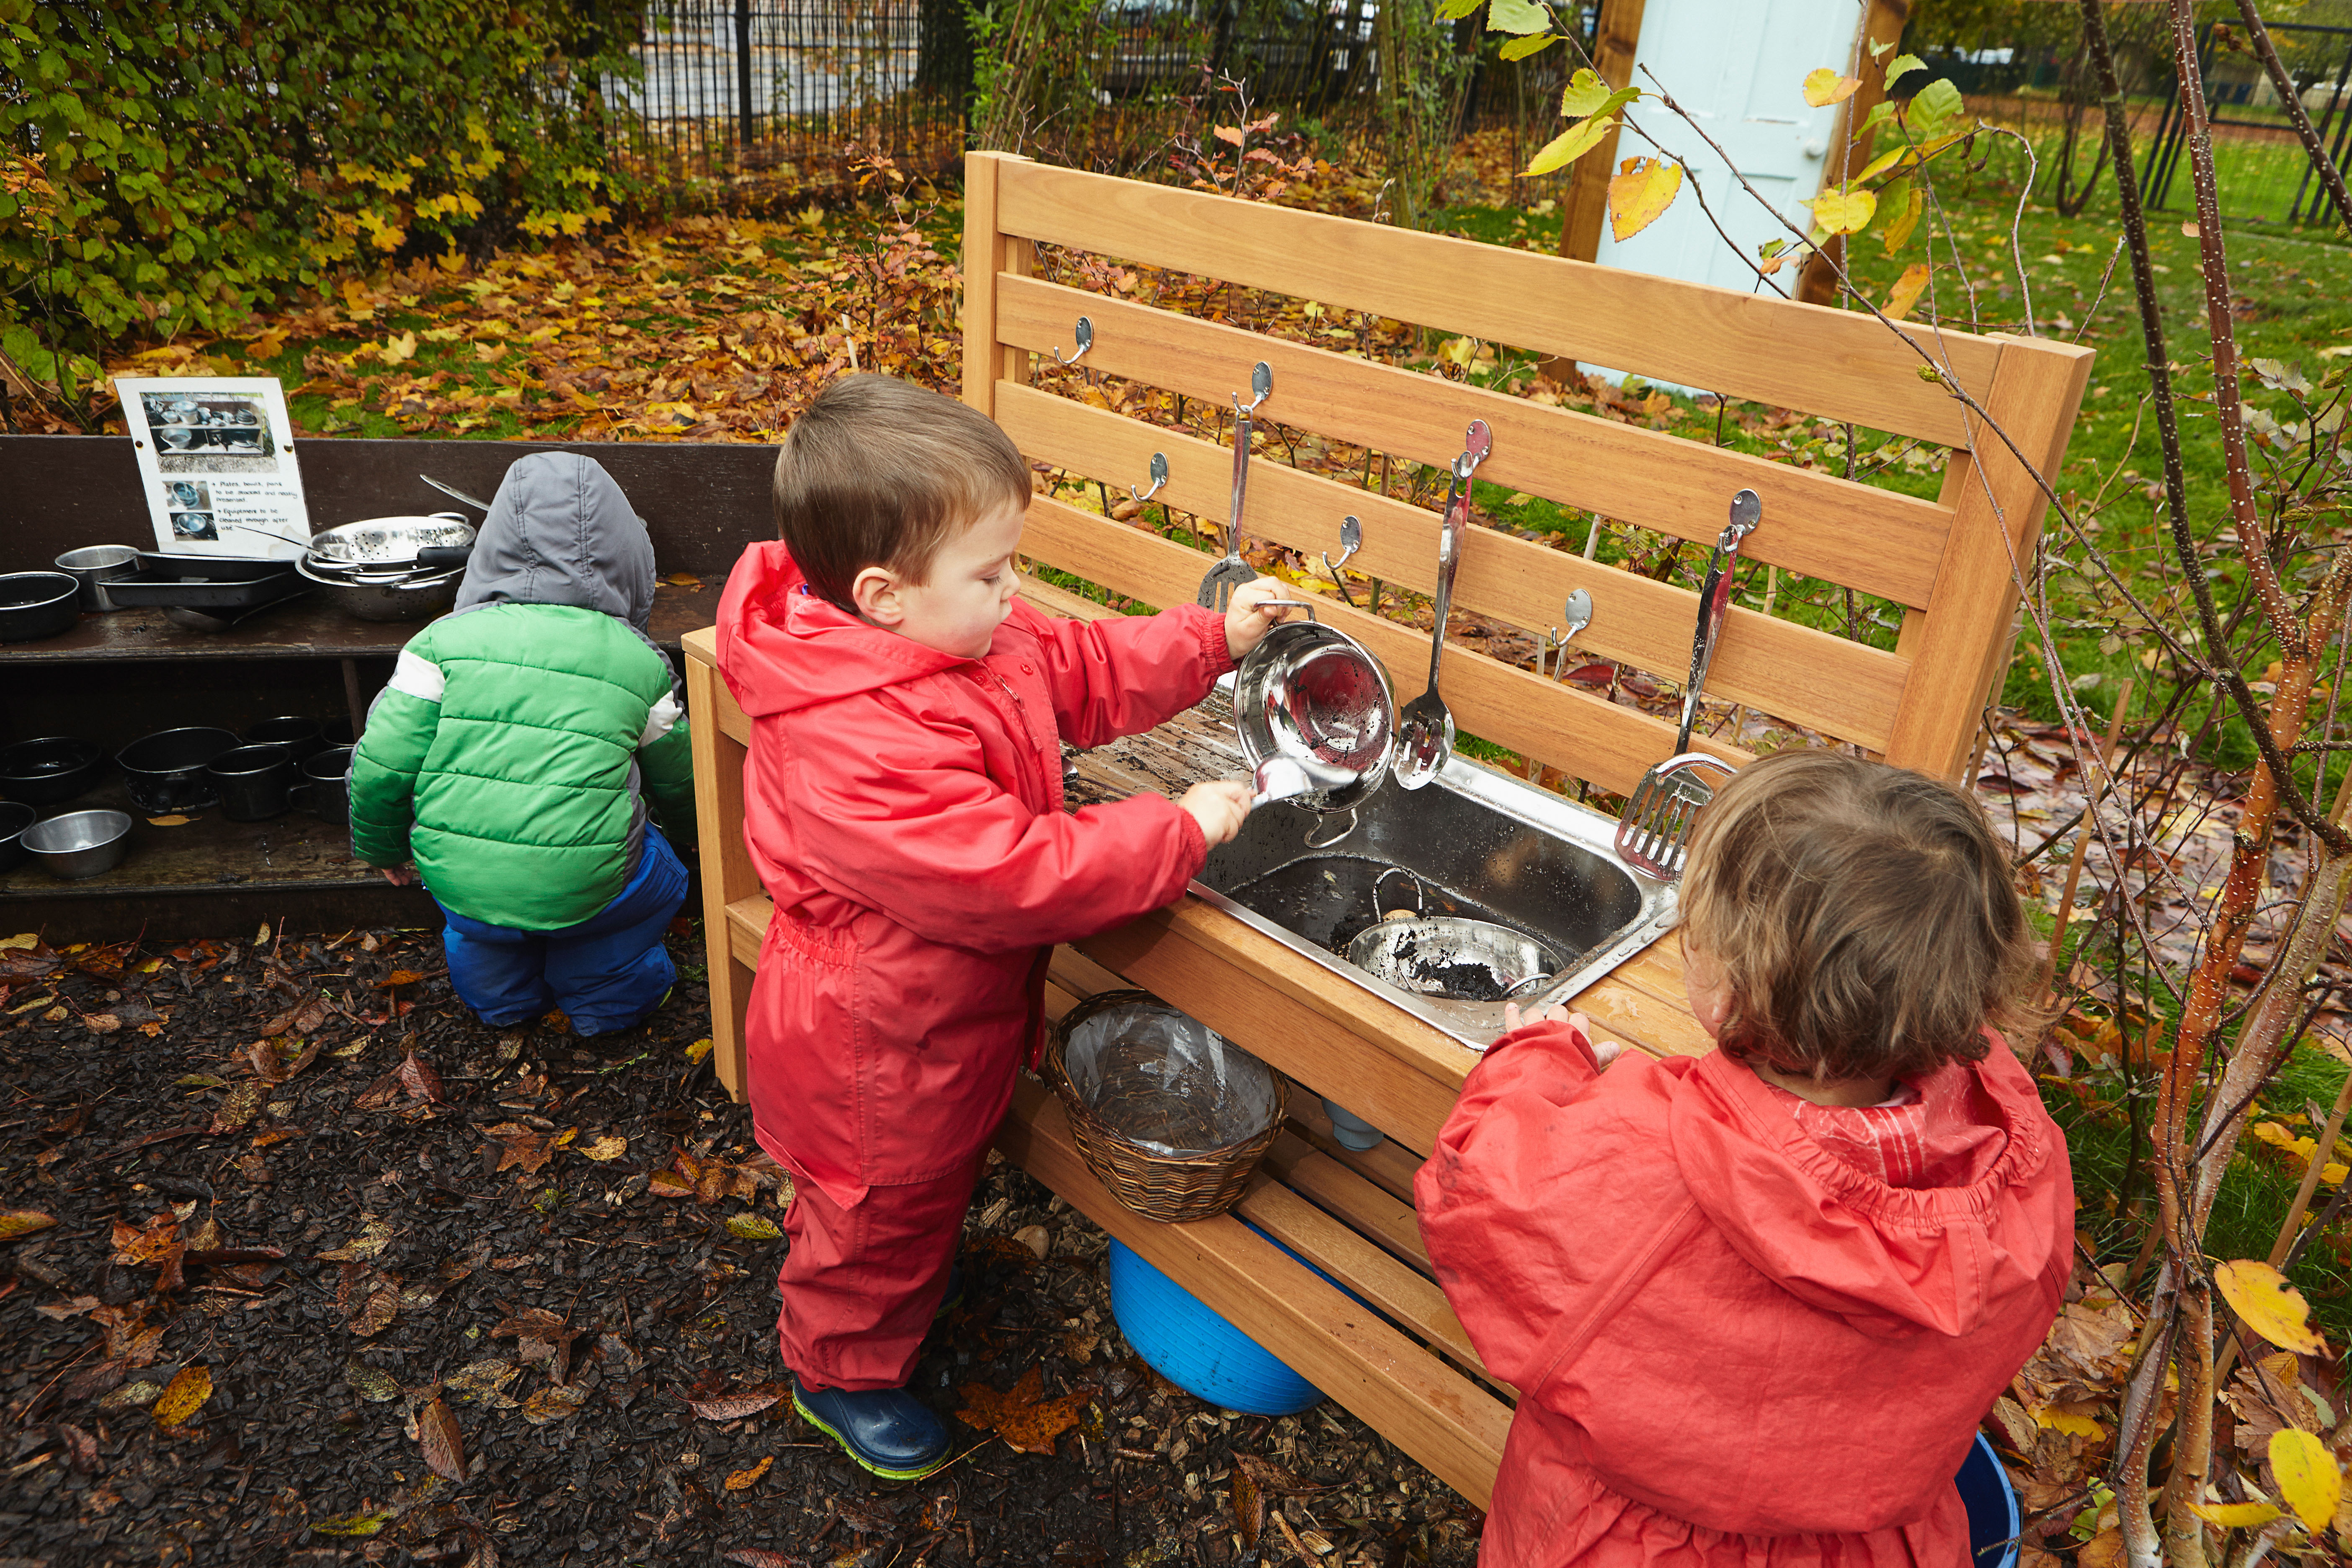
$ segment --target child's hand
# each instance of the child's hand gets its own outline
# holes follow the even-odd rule
[[[1264,601],[1291,597],[1278,579],[1261,577],[1234,589],[1225,625],[1229,653],[1235,661],[1239,661],[1291,612],[1286,607],[1264,608]]]
[[[1523,1017],[1517,1003],[1506,1002],[1505,1006],[1505,1033],[1511,1033],[1528,1024],[1541,1022],[1565,1022],[1583,1035],[1590,1045],[1599,1064],[1605,1068],[1620,1055],[1623,1047],[1620,1042],[1597,1040],[1589,1016],[1580,1012],[1572,1013],[1557,1004],[1540,1009],[1531,1016]]]
[[[386,880],[394,886],[410,886],[415,881],[415,875],[412,868],[407,867],[391,868],[376,868]]]
[[[1250,786],[1238,781],[1220,780],[1202,783],[1191,787],[1177,804],[1197,820],[1210,848],[1230,841],[1238,833],[1247,815],[1252,795]]]

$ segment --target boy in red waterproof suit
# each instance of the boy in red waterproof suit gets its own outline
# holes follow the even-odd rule
[[[1764,757],[1739,772],[1701,816],[1683,888],[1683,942],[1692,1010],[1719,1047],[1703,1058],[1655,1060],[1591,1047],[1582,1016],[1560,1014],[1505,1035],[1473,1072],[1415,1185],[1423,1233],[1442,1284],[1490,1371],[1520,1392],[1481,1546],[1481,1568],[1596,1564],[1960,1568],[1969,1559],[1968,1522],[1954,1481],[1981,1417],[2052,1325],[2071,1268],[2073,1191],[2065,1147],[2028,1073],[1989,1025],[2012,1018],[2033,950],[2000,847],[1974,802],[1921,775],[1827,752],[1801,750]]]
[[[1049,947],[1099,932],[1174,900],[1248,811],[1249,789],[1231,781],[1196,785],[1179,803],[1153,794],[1066,814],[1060,741],[1088,748],[1148,728],[1192,704],[1282,616],[1271,582],[1237,588],[1225,616],[1186,605],[1153,616],[1060,621],[1016,601],[1013,561],[1032,487],[1027,462],[988,418],[951,399],[881,375],[835,383],[796,421],[776,463],[775,504],[782,542],[753,545],[733,571],[719,612],[719,668],[753,726],[743,777],[746,841],[773,905],[746,1018],[749,1094],[759,1142],[794,1174],[778,1334],[799,1409],[866,1468],[894,1479],[919,1477],[943,1463],[949,1446],[940,1420],[905,1388],[925,1331],[944,1300],[963,1212],[1018,1070],[1041,1041],[1043,986]]]

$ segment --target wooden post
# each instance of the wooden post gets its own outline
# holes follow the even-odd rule
[[[1885,755],[1887,762],[1947,780],[1957,779],[1969,758],[1986,687],[2007,646],[2002,638],[2020,601],[2011,562],[2030,563],[2047,501],[2039,483],[1992,430],[1979,429],[1974,451],[1953,453],[1941,499],[1954,510],[1954,523],[1927,608],[1907,615],[1896,650],[1915,662]],[[2090,350],[1988,333],[1989,340],[2008,344],[1979,399],[1984,409],[2018,444],[2021,456],[2044,477],[2058,474],[2093,361]]]
[[[1031,241],[1000,234],[998,216],[999,181],[1004,169],[1028,162],[1018,155],[972,150],[966,156],[963,264],[963,402],[993,418],[996,415],[994,387],[999,381],[1028,381],[1027,353],[998,343],[996,278],[1001,274],[1029,275],[1034,268],[1034,248]]]
[[[698,818],[701,827],[704,932],[715,1068],[720,1083],[739,1103],[745,1095],[745,1023],[753,971],[735,955],[728,914],[729,903],[761,892],[761,885],[742,835],[744,746],[722,729],[721,709],[727,695],[713,664],[691,656],[683,662],[692,723],[690,732]]]
[[[1606,213],[1607,185],[1613,170],[1620,132],[1612,128],[1573,168],[1570,195],[1564,209],[1559,254],[1570,259],[1594,261]],[[1594,68],[1613,90],[1632,85],[1635,58],[1646,0],[1601,0],[1593,55]]]
[[[1864,129],[1858,136],[1853,131],[1885,97],[1883,61],[1874,61],[1866,47],[1873,38],[1891,45],[1898,41],[1910,15],[1911,0],[1869,0],[1856,53],[1864,85],[1840,107],[1829,144],[1832,152],[1822,171],[1824,187],[1845,179],[1870,161],[1874,132]],[[1836,268],[1844,260],[1844,235],[1832,237],[1822,251],[1808,256],[1801,270],[1795,298],[1809,304],[1836,305],[1839,293]]]

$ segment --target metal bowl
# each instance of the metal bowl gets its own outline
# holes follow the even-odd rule
[[[377,622],[423,621],[447,611],[453,605],[464,575],[463,568],[395,582],[352,582],[329,572],[315,571],[307,558],[294,563],[301,577],[321,587],[330,602],[358,618]]]
[[[75,880],[97,876],[118,866],[127,855],[132,819],[126,814],[110,810],[88,810],[63,815],[42,821],[22,833],[23,844],[55,877]]]
[[[85,612],[110,613],[120,608],[106,590],[109,582],[136,575],[140,568],[140,551],[130,545],[109,544],[84,547],[61,553],[53,563],[57,569],[74,576],[80,584],[77,607]]]
[[[1349,943],[1349,962],[1402,990],[1462,1001],[1492,1002],[1531,994],[1535,983],[1562,973],[1567,966],[1561,955],[1545,943],[1496,923],[1455,916],[1431,916],[1386,920],[1364,930]]]
[[[105,753],[96,743],[78,738],[52,737],[25,741],[0,750],[0,796],[37,806],[59,805],[86,792],[96,784],[103,771]]]
[[[27,641],[56,636],[73,628],[79,618],[80,581],[69,573],[52,571],[32,571],[0,575],[0,642]]]
[[[37,818],[37,812],[30,805],[12,802],[0,804],[0,871],[11,870],[24,862],[27,853],[22,843],[21,836]]]
[[[311,536],[309,548],[315,563],[396,566],[414,563],[419,550],[436,547],[471,548],[477,531],[457,513],[394,516],[363,520],[320,531]]]
[[[1327,792],[1295,797],[1296,803],[1321,813],[1346,812],[1370,796],[1387,774],[1392,746],[1396,707],[1386,670],[1368,650],[1343,632],[1314,621],[1276,625],[1243,661],[1236,674],[1233,705],[1238,739],[1252,768],[1268,756],[1284,753],[1314,758],[1355,774],[1355,782]]]
[[[118,753],[117,760],[134,806],[150,816],[218,805],[220,796],[205,773],[209,763],[239,744],[237,737],[227,730],[206,727],[189,727],[160,732],[137,740]]]

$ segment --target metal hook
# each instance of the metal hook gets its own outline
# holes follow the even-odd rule
[[[1131,497],[1139,503],[1149,500],[1168,484],[1169,478],[1169,464],[1163,452],[1153,452],[1150,464],[1150,489],[1139,492],[1130,484],[1129,489]]]
[[[1341,530],[1342,554],[1336,563],[1328,552],[1322,553],[1323,562],[1343,600],[1352,607],[1357,607],[1340,574],[1340,569],[1361,547],[1361,524],[1355,515],[1348,515],[1343,520]]]
[[[1273,378],[1270,363],[1261,361],[1254,365],[1252,374],[1253,401],[1244,407],[1238,395],[1234,395],[1233,402],[1237,415],[1244,418],[1252,415],[1271,395],[1273,388]]]
[[[1066,367],[1075,366],[1090,351],[1094,339],[1093,328],[1089,318],[1082,315],[1076,321],[1075,333],[1077,349],[1076,353],[1066,359],[1057,346],[1051,351],[1057,363]]]
[[[1452,473],[1455,479],[1465,484],[1489,454],[1492,447],[1491,430],[1484,419],[1473,419],[1466,428],[1465,451],[1453,461]]]

